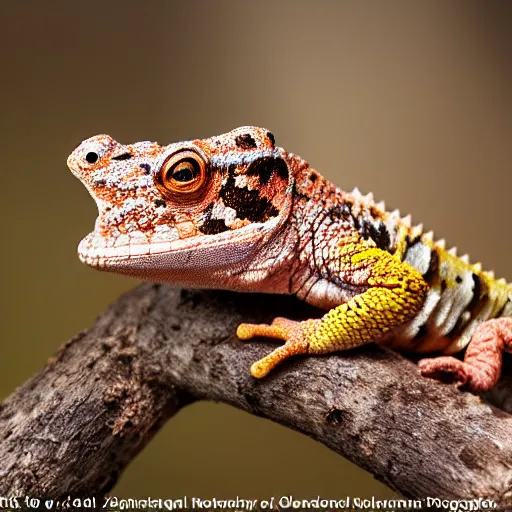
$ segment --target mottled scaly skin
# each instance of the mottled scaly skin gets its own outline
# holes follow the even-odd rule
[[[423,233],[421,226],[411,226],[410,217],[401,218],[397,211],[389,213],[369,195],[341,190],[323,178],[302,159],[276,146],[273,134],[262,128],[242,127],[221,136],[160,146],[152,141],[123,146],[107,135],[96,136],[81,143],[67,160],[71,171],[82,181],[96,201],[99,212],[94,231],[79,244],[80,259],[93,267],[152,280],[199,287],[292,294],[328,312],[322,318],[296,322],[278,317],[271,325],[242,324],[236,333],[242,340],[264,335],[286,342],[251,368],[254,377],[263,377],[284,359],[296,354],[317,354],[343,350],[370,342],[386,343],[403,350],[451,354],[462,351],[469,343],[464,362],[448,355],[420,361],[421,373],[430,376],[447,374],[476,391],[492,388],[500,376],[502,352],[512,346],[511,286],[468,262],[467,257],[457,258],[454,250],[446,251],[443,242],[434,242],[432,233]]]

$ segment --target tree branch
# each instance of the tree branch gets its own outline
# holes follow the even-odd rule
[[[406,497],[474,498],[481,497],[495,500],[502,506],[512,505],[512,417],[466,392],[420,377],[414,364],[401,356],[375,346],[322,357],[295,358],[259,382],[250,376],[249,365],[274,347],[268,342],[239,342],[234,335],[238,322],[266,322],[278,315],[303,318],[311,314],[310,308],[289,297],[178,290],[161,285],[143,285],[123,296],[107,310],[89,330],[68,341],[40,372],[15,391],[0,407],[0,496],[22,495],[60,497],[68,496],[101,496],[115,485],[118,475],[164,423],[182,407],[194,400],[217,400],[270,419],[307,434],[375,475],[379,480]]]

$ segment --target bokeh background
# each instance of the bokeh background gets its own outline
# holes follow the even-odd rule
[[[42,366],[62,342],[91,323],[107,305],[137,282],[85,268],[76,257],[76,244],[93,226],[96,208],[84,189],[65,167],[66,157],[83,138],[107,132],[123,143],[149,139],[164,143],[222,133],[240,125],[261,125],[273,130],[278,144],[306,158],[325,175],[349,190],[356,185],[424,224],[502,276],[512,280],[510,235],[512,102],[511,3],[471,1],[206,1],[0,1],[1,219],[0,398],[4,397]],[[298,497],[391,496],[392,492],[363,471],[302,435],[220,404],[195,404],[172,419],[123,475],[113,493],[126,497],[178,497],[184,494],[203,497],[263,497],[292,494]]]

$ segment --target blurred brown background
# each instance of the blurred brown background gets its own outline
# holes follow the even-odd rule
[[[245,1],[14,1],[0,1],[2,183],[0,205],[2,218],[0,397],[4,397],[37,370],[63,341],[88,325],[119,293],[134,286],[136,281],[87,269],[76,257],[76,244],[93,226],[96,206],[65,166],[67,156],[81,140],[97,133],[109,133],[121,142],[154,139],[162,143],[223,133],[239,125],[260,125],[272,129],[279,144],[307,158],[321,172],[345,188],[359,187],[414,217],[502,276],[512,279],[510,226],[512,105],[511,2],[376,1],[355,2]],[[291,493],[298,497],[389,496],[393,494],[365,473],[304,436],[219,404],[196,404],[176,416],[128,469],[113,492],[120,496],[178,497],[184,494],[206,497],[264,497]]]

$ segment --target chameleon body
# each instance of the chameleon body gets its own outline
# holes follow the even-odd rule
[[[283,360],[296,354],[318,354],[344,350],[374,341],[399,349],[439,355],[418,362],[422,374],[433,377],[448,376],[476,392],[492,388],[500,376],[503,350],[510,350],[512,343],[512,287],[451,250],[446,250],[443,241],[435,241],[431,233],[424,233],[421,225],[412,225],[410,216],[404,217],[356,190],[347,193],[325,179],[303,159],[276,146],[273,134],[264,128],[242,127],[220,136],[162,146],[152,141],[123,145],[104,134],[83,141],[67,159],[71,171],[81,180],[97,203],[99,212],[94,231],[79,243],[79,259],[93,267],[156,281],[196,287],[290,294],[327,311],[323,317],[300,322],[277,317],[270,325],[241,324],[236,332],[241,340],[262,336],[279,339],[285,343],[250,368],[253,376],[260,379]],[[466,349],[464,362],[450,355]]]

